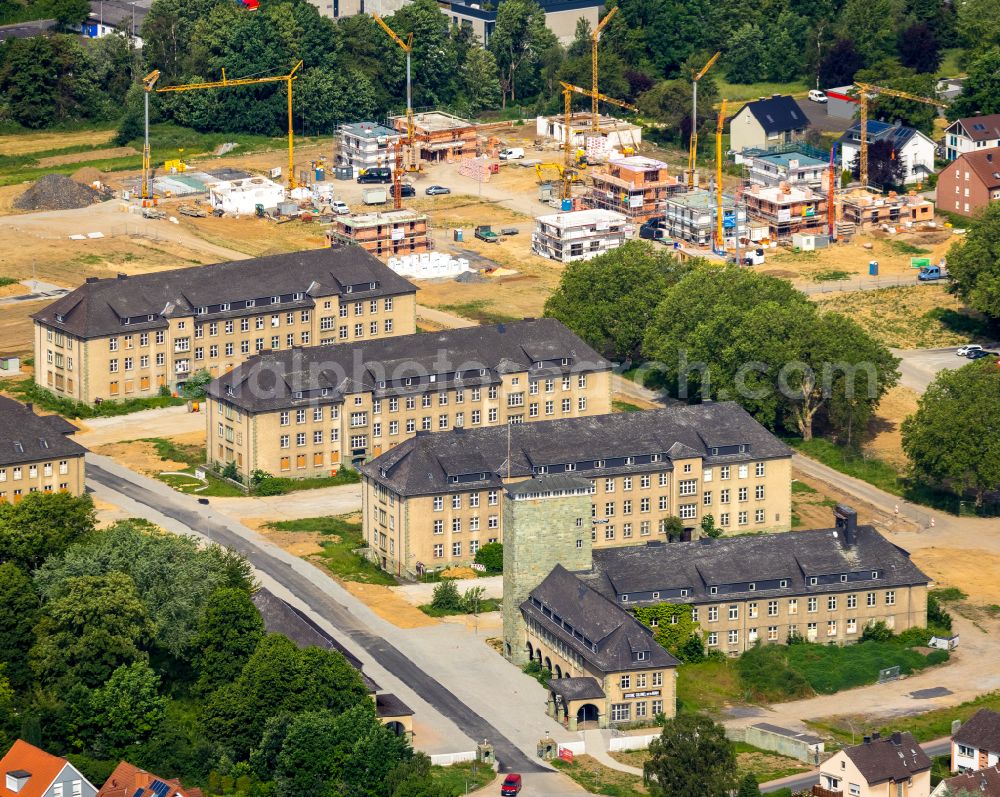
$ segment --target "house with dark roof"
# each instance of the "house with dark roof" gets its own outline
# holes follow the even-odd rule
[[[36,492],[67,492],[80,496],[84,489],[84,457],[87,450],[70,438],[78,428],[58,415],[39,416],[31,406],[0,395],[0,503],[20,501],[25,495]]]
[[[585,528],[595,547],[642,546],[651,541],[666,540],[671,518],[680,517],[690,539],[708,514],[723,531],[773,531],[791,528],[791,450],[734,402],[716,402],[640,412],[591,415],[520,425],[495,425],[489,428],[458,426],[447,432],[415,435],[362,466],[364,536],[383,566],[395,573],[411,575],[471,561],[480,545],[503,540],[506,495],[513,486],[539,476],[585,477],[591,493]],[[560,386],[542,379],[534,388],[529,380],[527,401],[545,408]]]
[[[821,764],[819,785],[813,789],[814,797],[897,797],[929,797],[931,791],[930,774],[932,762],[910,733],[895,732],[891,736],[883,738],[877,733],[865,738],[862,744],[846,747]]]
[[[98,791],[78,769],[71,764],[67,759],[50,754],[18,738],[0,761],[0,797],[93,797]]]
[[[930,797],[956,797],[960,795],[974,795],[978,797],[1000,797],[1000,767],[992,766],[985,769],[964,772],[953,777],[943,779],[933,791]]]
[[[810,124],[805,113],[791,96],[775,94],[768,98],[762,98],[745,104],[730,120],[730,146],[733,151],[739,153],[747,149],[765,150],[790,143],[802,137]]]
[[[97,793],[97,797],[203,797],[201,789],[183,787],[179,780],[163,778],[148,772],[125,761],[121,761],[116,767]]]
[[[259,258],[105,279],[91,277],[81,286],[33,315],[36,382],[61,396],[88,403],[100,400],[153,396],[182,386],[192,374],[205,371],[216,377],[264,350],[284,350],[293,347],[365,341],[415,333],[415,287],[362,248],[348,246],[273,255]]]
[[[869,146],[878,141],[890,141],[895,158],[903,163],[905,167],[903,182],[907,184],[924,181],[935,172],[934,162],[935,142],[920,131],[910,127],[869,119],[866,126]],[[838,139],[842,169],[850,169],[860,150],[861,137],[860,122],[856,122]]]
[[[945,130],[945,158],[950,161],[954,160],[963,154],[988,149],[1000,147],[1000,113],[961,118],[953,122]]]
[[[983,708],[965,722],[952,737],[951,764],[951,772],[962,772],[986,769],[1000,764],[1000,713]]]
[[[232,461],[243,474],[259,470],[286,477],[326,476],[346,465],[356,465],[422,433],[526,423],[551,418],[578,418],[611,411],[611,364],[556,319],[538,319],[371,340],[350,347],[333,345],[264,352],[213,381],[208,387],[207,420],[212,431],[208,439],[208,462],[224,466]]]
[[[963,153],[939,172],[936,196],[939,208],[965,216],[973,216],[991,203],[1000,200],[1000,146]]]

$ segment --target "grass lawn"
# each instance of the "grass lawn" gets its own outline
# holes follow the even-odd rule
[[[845,474],[865,481],[891,494],[903,497],[905,490],[905,485],[897,469],[881,460],[860,455],[823,438],[815,438],[809,441],[791,437],[784,440],[799,452],[819,461]]]
[[[680,710],[687,712],[699,712],[716,713],[727,706],[747,701],[732,659],[711,660],[695,664],[686,664],[678,668],[677,693]]]
[[[0,390],[13,395],[23,402],[30,402],[41,409],[56,413],[66,418],[114,417],[149,409],[183,405],[187,400],[168,396],[128,399],[121,401],[105,401],[98,405],[88,404],[61,397],[38,385],[31,379],[0,379]]]
[[[492,782],[496,776],[492,768],[475,762],[463,762],[448,766],[432,766],[430,772],[430,779],[438,788],[441,794],[456,797],[472,792],[485,786]]]
[[[640,777],[607,768],[588,755],[577,755],[572,764],[559,760],[552,761],[553,765],[560,769],[590,793],[612,797],[645,797],[649,794]]]
[[[735,742],[734,746],[737,757],[737,768],[740,774],[752,773],[760,784],[799,773],[811,771],[812,767],[796,759],[757,748],[743,742]]]
[[[963,48],[949,48],[942,51],[943,58],[942,62],[937,71],[939,76],[946,77],[953,77],[960,76],[965,74],[959,65],[959,60],[964,52]]]
[[[642,411],[642,408],[634,404],[624,401],[614,400],[612,403],[613,412],[619,413],[626,412],[637,412]]]
[[[329,538],[318,541],[323,550],[315,556],[334,576],[347,581],[393,586],[398,583],[392,576],[355,551],[365,547],[361,531],[361,523],[346,516],[323,516],[319,517],[272,522],[265,525],[267,529],[282,532],[314,532]]]
[[[485,324],[494,324],[518,320],[518,316],[507,314],[496,309],[492,303],[484,299],[478,299],[458,304],[442,305],[438,309],[458,315]]]
[[[811,275],[811,279],[816,282],[837,281],[850,280],[851,274],[847,271],[832,269],[827,269],[816,272]]]
[[[719,90],[720,96],[730,101],[753,100],[763,96],[769,96],[773,94],[796,94],[805,95],[811,87],[803,81],[797,81],[786,83],[779,83],[765,82],[750,84],[735,84],[731,83],[719,73],[712,76]],[[740,110],[734,106],[731,113]]]
[[[991,692],[951,708],[943,708],[920,714],[905,716],[905,730],[911,732],[917,741],[923,742],[945,737],[951,736],[951,725],[953,720],[966,721],[981,708],[1000,712],[1000,692]],[[852,724],[854,731],[854,739],[859,742],[862,735],[868,735],[875,730],[887,735],[901,728],[899,719],[864,716],[865,717],[834,717],[818,721],[806,721],[807,725],[816,730],[831,735],[837,740],[845,744],[850,744],[852,740]]]
[[[429,604],[424,604],[417,607],[423,612],[432,617],[440,617],[473,614],[471,612],[460,609],[456,610],[438,609]],[[486,598],[479,602],[479,614],[497,611],[500,609],[502,602],[500,599]]]

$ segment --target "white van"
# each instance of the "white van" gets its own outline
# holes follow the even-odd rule
[[[817,89],[813,89],[808,92],[808,100],[819,103],[827,103],[827,98],[826,94],[822,91]]]
[[[508,148],[503,150],[499,154],[499,158],[502,160],[507,160],[522,159],[526,156],[523,148]]]

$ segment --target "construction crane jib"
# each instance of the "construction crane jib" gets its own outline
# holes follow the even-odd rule
[[[406,56],[406,108],[407,142],[410,163],[407,168],[411,171],[417,171],[416,155],[414,147],[415,130],[412,103],[411,74],[411,59],[413,47],[413,32],[409,33],[405,41],[377,14],[372,15],[377,23],[398,46],[402,49]]]
[[[287,75],[262,77],[252,77],[232,79],[228,79],[223,68],[222,73],[222,80],[207,82],[164,87],[154,90],[159,93],[221,88],[226,88],[256,84],[276,82],[285,82],[287,86],[288,146],[288,186],[290,190],[297,186],[294,175],[293,97],[292,84],[297,77],[297,73],[304,63],[300,60]]]
[[[592,34],[592,93],[591,97],[592,117],[592,129],[596,132],[600,129],[598,82],[599,73],[598,60],[598,46],[600,35],[603,30],[619,10],[619,6],[614,6],[599,23]]]
[[[947,103],[898,90],[857,82],[853,84],[859,89],[860,125],[859,177],[862,187],[867,187],[868,181],[868,145],[867,132],[869,95],[881,94],[940,107],[947,107]]]
[[[698,135],[697,94],[698,84],[702,78],[721,56],[721,51],[717,51],[708,61],[701,70],[696,73],[692,73],[692,107],[691,128],[687,183],[689,189],[694,188],[694,175],[696,159]]]

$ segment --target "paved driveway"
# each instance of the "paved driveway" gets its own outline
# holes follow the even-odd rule
[[[967,358],[956,356],[957,347],[939,349],[891,350],[894,354],[902,360],[900,367],[902,384],[922,394],[940,371],[948,369],[956,369],[971,362]],[[998,344],[994,343],[988,346],[988,350],[997,350]]]
[[[827,108],[825,104],[812,102],[806,99],[795,100],[802,111],[808,118],[811,126],[823,132],[840,134],[846,131],[853,121],[836,117],[832,117],[827,114]]]

